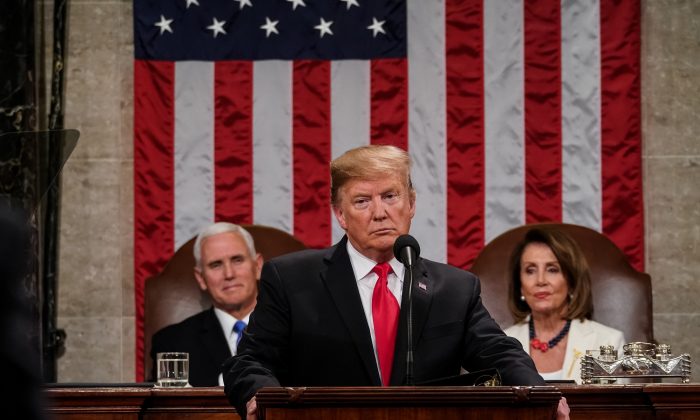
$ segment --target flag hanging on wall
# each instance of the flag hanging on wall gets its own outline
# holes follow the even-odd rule
[[[467,269],[485,244],[506,230],[529,222],[558,221],[588,226],[609,236],[626,254],[635,268],[643,270],[644,250],[640,115],[640,3],[636,0],[134,0],[135,55],[134,96],[136,377],[143,380],[143,296],[145,280],[158,273],[173,252],[210,222],[222,220],[268,225],[290,232],[311,247],[327,247],[343,235],[331,217],[328,162],[350,148],[367,144],[393,144],[407,149],[413,158],[413,181],[417,191],[417,209],[411,232],[424,246],[423,256]]]

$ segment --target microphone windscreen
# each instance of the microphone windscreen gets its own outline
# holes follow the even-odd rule
[[[395,242],[393,249],[394,254],[396,258],[400,261],[402,261],[402,250],[407,247],[411,248],[415,254],[415,258],[418,258],[420,251],[420,247],[416,239],[410,235],[405,234],[398,237]]]

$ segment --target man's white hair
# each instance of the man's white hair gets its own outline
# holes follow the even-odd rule
[[[194,244],[193,253],[198,267],[201,267],[201,248],[203,240],[207,238],[218,234],[230,232],[239,234],[243,239],[249,251],[251,258],[255,259],[256,253],[254,242],[252,237],[248,231],[236,224],[225,222],[218,222],[207,226],[201,230],[196,239]]]

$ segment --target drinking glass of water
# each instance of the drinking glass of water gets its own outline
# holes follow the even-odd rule
[[[163,352],[157,354],[157,381],[156,385],[160,387],[184,387],[189,386],[188,382],[189,370],[189,354],[184,352]]]

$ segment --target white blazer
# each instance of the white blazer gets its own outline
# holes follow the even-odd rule
[[[584,355],[586,350],[598,350],[601,345],[613,345],[618,352],[618,354],[622,354],[622,346],[626,343],[622,332],[591,320],[572,320],[571,326],[568,334],[568,338],[563,365],[563,379],[572,379],[581,384],[581,368],[580,359]],[[528,318],[523,322],[517,324],[510,327],[505,330],[506,334],[519,340],[525,351],[530,354]]]

